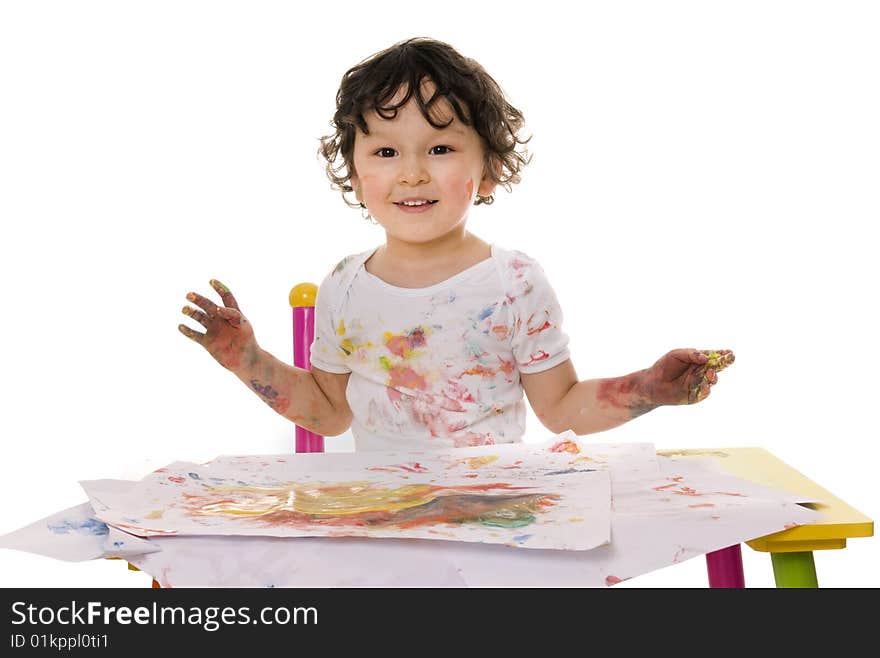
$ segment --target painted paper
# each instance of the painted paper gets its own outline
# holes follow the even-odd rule
[[[108,493],[97,483],[81,483],[94,502],[97,519],[137,536],[234,535],[293,537],[374,537],[417,538],[504,544],[517,547],[587,550],[610,541],[610,484],[606,456],[593,458],[580,453],[577,443],[558,439],[542,449],[524,445],[488,446],[437,452],[374,454],[366,453],[310,455],[303,461],[299,455],[229,457],[202,465],[178,461],[150,474],[129,491]]]

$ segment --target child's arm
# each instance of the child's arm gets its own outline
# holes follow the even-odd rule
[[[201,308],[202,312],[186,305],[182,312],[203,325],[207,333],[199,333],[182,324],[178,328],[185,335],[205,348],[219,363],[232,372],[279,414],[312,432],[326,436],[338,435],[345,431],[351,423],[352,414],[345,398],[345,391],[349,374],[335,374],[317,370],[309,371],[286,364],[260,348],[255,339],[252,325],[242,314],[232,293],[220,282],[212,280],[211,285],[220,295],[225,306],[219,307],[210,300],[195,293],[188,293],[187,299]]]
[[[620,425],[660,406],[696,403],[708,396],[712,385],[717,384],[717,372],[734,362],[734,355],[730,350],[706,351],[679,348],[664,355],[652,367],[620,377],[579,381],[570,359],[547,371],[531,374],[521,374],[521,379],[530,403],[537,416],[548,429],[558,433],[569,429],[580,435],[603,431]]]

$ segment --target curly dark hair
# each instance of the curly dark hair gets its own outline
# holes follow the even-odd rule
[[[521,169],[532,159],[524,145],[532,138],[521,140],[518,134],[524,124],[523,114],[507,101],[501,88],[479,63],[460,54],[449,44],[426,37],[417,37],[402,41],[370,57],[348,70],[343,76],[336,98],[336,111],[330,125],[335,128],[335,133],[320,138],[319,156],[323,156],[332,188],[341,192],[344,200],[350,207],[360,207],[346,198],[346,193],[354,191],[349,182],[353,173],[353,158],[356,128],[368,135],[364,113],[374,109],[383,119],[393,119],[397,114],[397,109],[404,106],[414,95],[424,118],[434,127],[440,129],[449,125],[453,119],[442,125],[431,116],[431,107],[442,97],[448,101],[461,122],[474,128],[484,143],[484,167],[494,181],[511,191],[511,184],[519,183]],[[424,99],[422,83],[427,77],[436,88],[431,98]],[[394,105],[385,105],[404,87],[408,90],[402,100]],[[478,195],[474,205],[486,202]]]

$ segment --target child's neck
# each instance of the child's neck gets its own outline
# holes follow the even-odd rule
[[[406,288],[418,288],[427,287],[443,281],[490,257],[491,253],[491,246],[473,234],[465,233],[441,244],[431,243],[406,243],[389,237],[365,263],[366,270],[391,285]]]

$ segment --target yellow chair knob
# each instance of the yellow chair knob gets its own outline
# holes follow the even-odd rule
[[[318,289],[317,285],[310,283],[300,283],[293,287],[289,294],[289,302],[291,307],[314,307]]]

